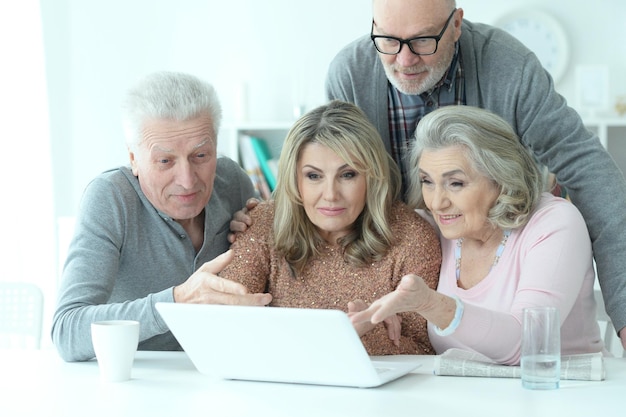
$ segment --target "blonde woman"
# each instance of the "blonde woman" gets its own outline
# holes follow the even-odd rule
[[[398,199],[400,179],[398,170],[386,151],[376,130],[359,108],[349,103],[334,101],[309,112],[299,119],[289,131],[280,156],[277,183],[272,200],[259,203],[250,213],[253,224],[237,237],[231,249],[235,252],[234,260],[219,276],[242,283],[252,293],[267,291],[273,296],[270,306],[287,307],[339,309],[349,313],[363,310],[374,300],[394,289],[403,275],[410,273],[419,274],[430,288],[436,288],[441,259],[439,242],[433,227]],[[426,321],[416,313],[403,313],[377,325],[366,323],[355,326],[368,352],[372,355],[405,354],[434,354],[427,336]]]

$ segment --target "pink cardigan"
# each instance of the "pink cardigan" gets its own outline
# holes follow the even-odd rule
[[[563,354],[583,353],[605,351],[596,317],[593,289],[595,275],[593,267],[591,243],[585,223],[577,208],[568,201],[545,193],[531,219],[525,227],[512,231],[500,260],[482,282],[467,290],[459,288],[456,283],[454,250],[456,241],[442,238],[442,252],[443,260],[438,287],[438,292],[459,297],[465,304],[463,317],[456,331],[448,336],[437,336],[429,323],[429,338],[438,354],[453,347],[480,352],[499,363],[508,364],[518,364],[520,360],[521,326],[522,308],[530,306],[550,305],[558,308],[561,320],[561,342]]]

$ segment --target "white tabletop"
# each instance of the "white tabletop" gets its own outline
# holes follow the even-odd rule
[[[380,387],[367,389],[219,380],[199,374],[184,352],[138,352],[134,363],[132,380],[121,383],[100,382],[97,362],[64,363],[54,351],[0,351],[0,417],[35,416],[55,417],[90,416],[170,416],[174,417],[211,416],[321,416],[395,417],[406,416],[508,416],[602,416],[621,415],[622,403],[626,395],[626,358],[606,359],[607,377],[603,382],[561,381],[561,389],[550,391],[533,391],[522,389],[520,379],[433,376],[432,371],[433,357],[421,356],[423,366],[413,373]]]

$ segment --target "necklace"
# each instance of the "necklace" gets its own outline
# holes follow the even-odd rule
[[[490,270],[497,265],[506,245],[508,239],[511,233],[511,229],[503,231],[503,237],[496,251],[495,258]],[[457,239],[455,251],[455,258],[456,276],[457,282],[460,278],[461,256],[461,250],[463,241],[463,237],[459,239]]]

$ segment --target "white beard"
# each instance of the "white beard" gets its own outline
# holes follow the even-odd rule
[[[383,66],[388,79],[394,87],[398,89],[401,93],[409,95],[417,95],[432,89],[444,76],[448,70],[455,50],[453,47],[443,53],[443,54],[433,67],[424,66],[426,65],[405,68],[401,68],[396,64],[385,64],[383,61]],[[397,77],[396,68],[401,71],[413,73],[428,70],[426,79],[410,81],[401,79]]]

